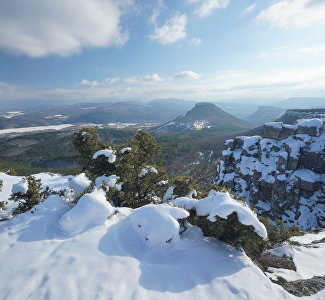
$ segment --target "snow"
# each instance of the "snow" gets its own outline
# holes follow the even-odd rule
[[[257,219],[257,217],[249,207],[233,199],[228,192],[218,192],[214,190],[211,190],[206,198],[199,200],[194,199],[187,197],[180,197],[170,201],[177,206],[183,207],[188,210],[195,209],[198,216],[206,216],[211,222],[215,222],[215,217],[218,216],[225,219],[233,212],[237,212],[239,221],[245,225],[252,225],[254,228],[254,230],[258,235],[264,239],[267,239],[267,234],[265,226]]]
[[[35,207],[33,214],[26,212],[0,224],[0,264],[1,268],[0,299],[60,299],[64,300],[77,299],[81,300],[96,299],[153,299],[157,300],[188,299],[216,299],[227,300],[248,299],[252,300],[269,299],[298,299],[270,281],[256,265],[242,252],[212,238],[203,237],[201,230],[197,227],[191,225],[182,235],[178,235],[179,226],[177,219],[186,217],[188,213],[182,209],[166,205],[148,205],[135,210],[120,207],[114,215],[114,210],[104,198],[104,193],[98,189],[92,193],[84,195],[74,207],[56,195],[51,196],[43,202]],[[58,190],[68,186],[68,176],[63,177],[43,173],[36,176]],[[0,172],[0,178],[4,180],[5,194],[10,192],[12,185],[20,181],[22,177],[6,175]],[[305,299],[318,299],[312,296]]]
[[[4,201],[7,202],[3,211],[0,211],[0,219],[6,219],[11,217],[11,213],[18,205],[18,203],[13,201],[8,200],[12,192],[13,185],[14,185],[22,181],[23,177],[21,176],[11,176],[0,172],[0,180],[3,180],[3,187],[1,192],[0,190],[0,201]],[[33,175],[38,179],[41,179],[42,187],[43,188],[49,187],[52,190],[58,191],[68,187],[68,181],[73,176],[61,176],[57,174],[49,173],[41,173]]]
[[[301,244],[309,244],[313,242],[314,241],[319,241],[325,238],[325,230],[324,230],[317,233],[308,233],[301,236],[294,236],[290,238],[291,241],[295,241],[300,243]]]
[[[270,250],[269,252],[277,256],[283,256],[292,257],[292,258],[297,270],[296,271],[285,269],[281,269],[269,268],[268,272],[271,272],[273,277],[276,276],[280,276],[288,281],[292,281],[302,279],[307,279],[311,278],[315,276],[325,276],[324,261],[325,263],[325,243],[323,239],[322,243],[320,240],[325,237],[325,230],[317,235],[315,234],[292,238],[291,240],[302,242],[305,246],[300,246],[284,245],[278,248]],[[312,241],[319,241],[313,244]]]
[[[42,126],[27,127],[21,128],[16,128],[4,129],[0,130],[0,135],[7,134],[20,133],[24,133],[38,131],[57,130],[61,130],[75,125],[69,124],[62,124],[60,125]]]
[[[264,124],[266,126],[275,128],[280,129],[282,128],[283,124],[282,122],[268,122]]]
[[[318,130],[322,125],[322,119],[317,118],[314,118],[310,119],[303,119],[297,120],[298,125],[304,127],[316,127]]]
[[[151,166],[146,166],[146,167],[142,169],[139,175],[139,177],[142,177],[149,173],[153,173],[158,174],[158,173],[157,169]]]
[[[119,179],[119,177],[115,175],[110,175],[112,176],[102,176],[98,177],[95,179],[95,183],[96,187],[101,187],[104,182],[106,183],[108,187],[115,187],[116,184]]]
[[[28,181],[24,179],[23,179],[18,183],[13,185],[12,188],[12,192],[15,193],[23,193],[23,194],[27,192],[28,188]]]
[[[102,190],[94,190],[92,193],[86,194],[82,196],[74,207],[63,215],[58,221],[59,229],[63,231],[66,235],[74,235],[79,234],[88,230],[94,227],[102,224],[113,214],[115,210],[106,199],[105,192]]]
[[[137,209],[132,213],[130,221],[133,228],[137,233],[142,241],[143,242],[150,247],[158,247],[162,244],[169,242],[176,243],[179,239],[179,234],[180,226],[177,220],[180,219],[186,218],[190,215],[187,211],[180,208],[170,206],[166,204],[160,204],[158,205],[150,204],[145,206],[144,206]]]
[[[96,158],[102,155],[106,156],[108,158],[108,162],[110,163],[114,163],[116,160],[116,158],[115,151],[111,149],[103,149],[98,151],[93,155],[93,159],[98,159]]]
[[[1,117],[5,118],[10,119],[17,116],[26,114],[20,111],[13,111],[11,112],[7,112],[3,114],[0,114],[0,118]]]
[[[175,188],[175,186],[172,186],[168,187],[168,188],[164,196],[163,197],[163,201],[165,202],[169,200],[173,199],[176,197],[173,194],[173,192]]]
[[[293,174],[294,176],[299,178],[304,181],[308,182],[312,182],[321,181],[321,175],[314,172],[308,169],[302,169],[295,171]]]
[[[160,186],[167,185],[168,184],[168,180],[163,180],[159,182],[156,184]]]
[[[120,153],[122,153],[123,155],[123,153],[131,151],[133,149],[130,147],[126,147],[122,149],[121,149]]]
[[[71,179],[69,182],[69,186],[74,192],[76,197],[81,194],[84,190],[90,186],[91,182],[85,174],[86,173],[82,173],[72,178]]]

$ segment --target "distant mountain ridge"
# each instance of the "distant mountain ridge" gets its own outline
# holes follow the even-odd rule
[[[262,125],[266,122],[272,121],[279,118],[284,112],[285,114],[285,109],[271,106],[259,106],[257,110],[252,114],[247,117],[244,118],[244,120],[251,124],[258,126]]]
[[[273,102],[273,106],[280,107],[288,109],[304,109],[321,108],[325,108],[325,99],[324,97],[320,98],[312,97],[293,97],[274,103]]]

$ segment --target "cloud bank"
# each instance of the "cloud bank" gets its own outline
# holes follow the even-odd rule
[[[12,0],[8,1],[0,1],[0,49],[10,53],[32,57],[43,57],[49,55],[53,55],[68,56],[79,51],[84,47],[103,47],[117,45],[122,45],[128,40],[128,35],[121,30],[120,23],[121,11],[113,0],[93,0],[89,1],[79,0],[32,0],[28,1],[24,0]]]

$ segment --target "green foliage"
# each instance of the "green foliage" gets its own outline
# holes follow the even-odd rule
[[[174,191],[173,189],[173,194],[178,197],[182,197],[188,195],[190,192],[195,191],[198,193],[200,193],[200,188],[196,182],[195,179],[189,176],[185,177],[186,176],[173,176],[170,181],[171,185],[175,186]]]
[[[203,216],[196,216],[195,211],[191,211],[190,214],[189,221],[191,224],[199,226],[202,230],[205,236],[208,236],[216,238],[226,243],[236,247],[242,247],[248,256],[254,256],[260,253],[265,249],[266,243],[254,230],[253,226],[244,225],[239,221],[237,213],[235,212],[229,215],[226,219],[216,216],[215,218],[215,222],[212,222]]]
[[[136,135],[129,141],[125,144],[119,147],[111,143],[106,142],[104,143],[99,140],[99,136],[95,128],[84,128],[75,134],[73,143],[80,154],[80,163],[82,168],[91,179],[104,175],[108,176],[114,174],[118,176],[123,183],[121,191],[104,185],[108,200],[113,202],[115,206],[128,206],[134,208],[147,204],[162,196],[165,189],[159,182],[167,179],[167,175],[163,169],[157,166],[152,165],[153,159],[159,154],[160,150],[159,146],[151,135],[144,131],[138,131]],[[101,156],[93,160],[94,153],[103,149],[112,149],[115,153],[117,157],[115,163],[109,163],[106,156]],[[154,167],[157,172],[149,172],[143,176],[140,176],[142,169]],[[129,146],[132,150],[121,153],[121,149]]]
[[[108,148],[108,144],[104,143],[99,140],[99,136],[95,128],[83,128],[74,134],[73,140],[73,144],[75,148],[79,153],[79,162],[81,167],[83,171],[88,170],[91,174],[95,174],[100,171],[96,169],[95,166],[98,168],[105,157],[100,157],[96,160],[97,162],[93,159],[93,155],[99,150]]]
[[[27,176],[23,179],[27,180],[28,185],[28,189],[25,194],[20,192],[18,193],[12,193],[9,199],[19,203],[18,207],[13,211],[13,215],[19,214],[28,211],[41,202],[48,194],[48,189],[41,191],[41,180],[39,179],[34,178],[36,177],[29,175],[31,176]]]
[[[137,164],[139,165],[143,165],[151,163],[154,158],[159,155],[161,149],[160,147],[153,137],[148,133],[142,130],[140,130],[134,137],[131,141],[130,146],[137,154],[137,160],[138,158]]]
[[[279,219],[275,220],[275,224],[270,222],[271,221],[267,218],[261,217],[260,220],[264,225],[265,226],[268,233],[268,241],[271,247],[272,246],[276,245],[288,239],[293,236],[301,235],[299,227],[297,226],[286,227],[283,222],[283,221]]]

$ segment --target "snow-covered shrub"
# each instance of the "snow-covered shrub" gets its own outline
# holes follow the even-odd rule
[[[18,207],[13,211],[13,215],[23,213],[32,209],[36,205],[40,203],[43,199],[47,197],[48,193],[48,188],[44,190],[41,189],[41,180],[34,177],[30,175],[25,177],[18,183],[13,185],[12,189],[12,193],[9,199],[20,203],[19,204]]]
[[[87,190],[87,188],[92,187],[92,183],[90,179],[84,174],[86,173],[82,173],[78,175],[77,175],[69,180],[69,187],[73,192],[73,197],[75,201],[79,199],[85,192],[89,192]]]
[[[175,243],[178,241],[179,237],[180,226],[178,220],[187,218],[190,214],[185,210],[177,207],[173,207],[169,205],[165,204],[159,204],[157,205],[151,204],[140,207],[132,212],[131,219],[131,223],[133,228],[137,233],[142,241],[151,247],[161,245],[167,243]]]
[[[217,238],[231,245],[243,248],[247,254],[254,255],[261,252],[265,246],[265,241],[267,238],[267,232],[265,227],[258,219],[254,213],[244,202],[233,199],[228,192],[218,192],[214,190],[211,190],[208,196],[200,200],[184,197],[177,198],[171,202],[177,206],[182,207],[191,212],[188,220],[192,225],[196,225],[200,227],[205,235]]]
[[[59,228],[64,232],[69,235],[75,235],[90,229],[94,227],[102,224],[113,214],[115,210],[106,199],[105,192],[102,190],[95,189],[93,192],[83,195],[75,206],[61,217],[59,221]]]

